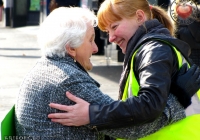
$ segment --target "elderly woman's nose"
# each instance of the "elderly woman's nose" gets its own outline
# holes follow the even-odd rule
[[[96,44],[97,43],[94,43],[93,48],[93,54],[97,53],[98,52],[98,48]]]

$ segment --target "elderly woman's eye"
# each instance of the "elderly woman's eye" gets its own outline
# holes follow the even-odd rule
[[[94,37],[93,36],[90,40],[90,42],[93,42],[94,41]]]

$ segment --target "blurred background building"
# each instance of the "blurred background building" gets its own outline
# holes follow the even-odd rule
[[[56,8],[62,6],[75,6],[92,9],[96,14],[98,10],[100,5],[104,0],[2,0],[3,4],[3,6],[0,5],[0,27],[9,27],[14,28],[18,27],[40,25],[48,15],[52,9],[50,8],[51,4],[57,4],[52,8]],[[97,54],[98,55],[104,55],[105,45],[106,40],[107,39],[101,32],[98,27],[95,30],[96,38],[95,36],[95,41],[97,45],[99,50]],[[119,62],[123,62],[124,55],[123,55],[119,46],[115,46],[118,51],[118,60]],[[155,6],[158,2],[156,1],[167,1],[165,0],[149,0],[150,4],[155,4]]]
[[[3,2],[3,8],[2,15],[0,12],[0,17],[2,17],[2,20],[0,20],[0,27],[4,27],[9,26],[13,28],[18,27],[26,26],[39,25],[47,16],[50,13],[49,9],[49,5],[51,1],[52,0],[2,0]],[[81,6],[81,4],[80,0],[58,0],[60,4],[61,3],[63,4],[67,4],[70,6]]]

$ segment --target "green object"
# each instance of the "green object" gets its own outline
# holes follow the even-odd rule
[[[183,119],[178,121],[178,122],[172,124],[164,127],[158,131],[150,135],[140,139],[141,140],[200,140],[200,132],[199,134],[200,126],[200,114],[193,114],[195,115],[187,116],[187,117]]]
[[[29,10],[32,11],[40,11],[40,0],[31,0],[30,2],[30,6]]]
[[[11,109],[6,115],[4,119],[3,119],[1,123],[1,128],[0,126],[1,130],[1,140],[7,140],[11,137],[16,136],[15,125],[15,117],[14,119],[15,115],[15,104]]]

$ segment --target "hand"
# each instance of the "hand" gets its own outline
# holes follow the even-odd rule
[[[184,64],[180,70],[176,79],[177,86],[178,86],[186,92],[191,98],[200,88],[200,68],[195,64],[191,66],[191,67],[187,72],[187,64]]]
[[[52,103],[49,104],[50,107],[54,108],[59,110],[66,111],[65,113],[53,113],[48,115],[48,118],[50,118],[52,122],[56,122],[62,124],[62,125],[73,126],[79,126],[89,124],[89,103],[75,96],[68,92],[66,92],[66,96],[71,100],[75,102],[76,102],[76,104],[71,106],[63,105]]]
[[[191,68],[187,70],[187,64],[184,64],[181,68],[178,73],[174,79],[172,79],[171,91],[178,99],[181,104],[186,108],[191,104],[191,98],[200,88],[200,68],[196,65],[195,64],[191,66]]]

